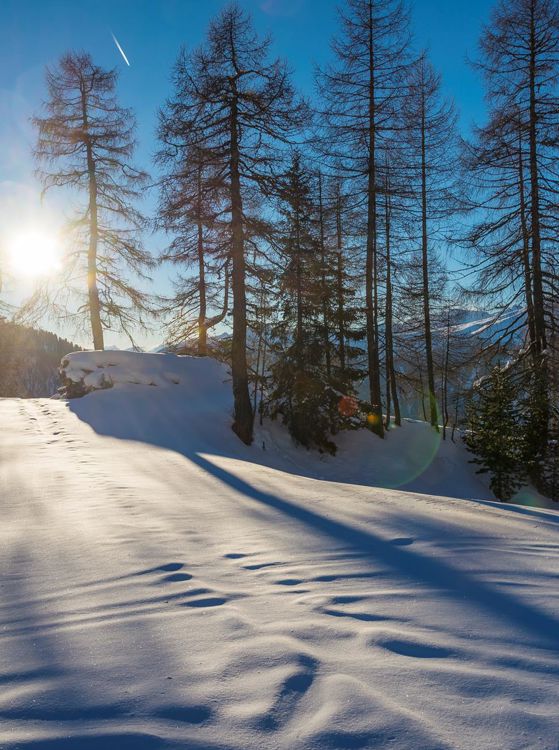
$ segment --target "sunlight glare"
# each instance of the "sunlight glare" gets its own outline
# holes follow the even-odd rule
[[[54,234],[46,230],[31,230],[16,234],[11,241],[9,250],[10,254],[11,268],[15,274],[23,276],[34,277],[55,274],[61,267],[61,256],[59,244]]]

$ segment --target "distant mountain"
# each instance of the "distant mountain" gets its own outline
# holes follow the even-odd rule
[[[49,332],[20,325],[0,318],[0,397],[48,397],[54,394],[60,385],[58,370],[62,357],[72,351],[77,351],[81,349],[71,342]]]
[[[499,312],[469,308],[456,308],[451,312],[454,323],[451,327],[452,334],[482,339],[484,343],[503,337],[510,343],[521,345],[523,334],[517,322],[523,316],[523,310],[519,308],[513,308],[505,312]],[[197,340],[194,336],[172,344],[164,342],[148,351],[151,353],[196,354],[197,346]],[[219,334],[208,336],[208,350],[222,349],[224,344],[231,338],[231,332],[225,331]],[[446,326],[442,327],[434,327],[433,332],[434,339],[444,340],[447,334]],[[247,333],[247,344],[256,346],[256,338],[253,332],[249,329]],[[408,326],[403,324],[402,329],[406,330]],[[112,350],[118,347],[107,347]],[[135,351],[133,348],[127,351]]]
[[[512,308],[504,312],[499,312],[467,309],[455,311],[454,317],[460,322],[452,327],[453,333],[469,336],[478,337],[487,343],[502,338],[513,344],[522,344],[523,330],[521,323],[524,314],[524,310],[520,308]]]

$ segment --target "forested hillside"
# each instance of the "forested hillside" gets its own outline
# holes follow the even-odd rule
[[[0,318],[0,397],[45,397],[54,394],[59,386],[58,368],[62,357],[69,352],[80,350],[77,346],[53,333],[24,326]]]

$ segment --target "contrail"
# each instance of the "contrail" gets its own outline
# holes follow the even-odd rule
[[[115,44],[123,58],[128,67],[129,65],[130,67],[130,63],[123,49],[117,39],[115,35],[111,31],[111,35]]]

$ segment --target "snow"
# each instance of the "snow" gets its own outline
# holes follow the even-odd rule
[[[74,352],[68,355],[63,361],[63,369],[66,378],[74,382],[83,381],[88,388],[95,389],[110,387],[114,385],[144,385],[155,386],[178,385],[184,373],[184,361],[174,355],[160,354],[154,354],[147,357],[140,353],[132,351],[107,350],[88,352]]]
[[[552,510],[494,503],[458,444],[429,442],[426,426],[409,422],[382,442],[365,432],[343,435],[338,456],[325,459],[293,447],[278,424],[265,424],[251,449],[240,443],[230,430],[231,395],[227,372],[212,360],[109,352],[70,355],[74,376],[109,373],[114,386],[71,401],[0,399],[0,493],[3,523],[0,529],[0,747],[4,750],[215,750],[320,750],[354,748],[410,750],[522,748],[557,750],[559,651],[559,513]]]

